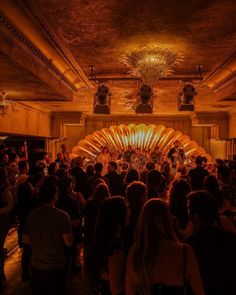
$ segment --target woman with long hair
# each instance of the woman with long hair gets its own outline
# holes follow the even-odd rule
[[[179,243],[173,229],[168,205],[165,201],[158,199],[151,199],[145,203],[140,215],[136,230],[134,243],[131,248],[128,257],[126,272],[126,295],[137,295],[135,294],[150,295],[169,294],[180,295],[184,294],[186,284],[188,284],[194,295],[203,295],[204,293],[200,277],[196,258],[191,247],[184,244]]]
[[[84,245],[84,268],[85,282],[85,286],[86,290],[88,290],[91,283],[91,276],[88,270],[88,254],[90,250],[91,243],[95,228],[97,218],[99,210],[104,199],[112,197],[110,195],[110,194],[108,185],[107,185],[103,179],[99,178],[98,178],[94,181],[98,184],[94,187],[91,197],[88,200],[83,209],[83,229],[84,237],[83,241]]]
[[[208,191],[214,198],[217,204],[219,215],[219,220],[218,224],[222,229],[236,233],[236,211],[234,207],[235,206],[230,206],[230,201],[226,198],[225,197],[224,191],[220,190],[219,185],[217,179],[214,175],[209,175],[205,177],[204,182],[204,189]],[[228,186],[228,190],[232,195],[232,188]]]
[[[219,185],[217,179],[214,175],[209,175],[205,177],[204,182],[204,189],[208,191],[208,192],[212,194],[212,195],[215,199],[219,208],[223,205],[223,199],[222,195],[220,191]]]
[[[165,177],[167,184],[167,185],[173,180],[173,176],[171,174],[171,170],[170,165],[168,161],[163,161],[161,165],[161,169],[160,170],[161,174]]]
[[[139,177],[139,173],[137,169],[130,169],[127,173],[125,177],[124,182],[122,186],[121,195],[125,197],[126,197],[126,192],[127,186],[133,182],[134,181],[139,181],[140,175]]]
[[[122,236],[127,214],[127,207],[124,198],[116,196],[104,200],[101,206],[97,220],[96,226],[92,241],[88,259],[88,268],[94,279],[94,282],[91,287],[91,294],[96,295],[94,294],[113,295],[124,294],[124,284],[125,262],[124,242]]]
[[[191,192],[191,188],[188,182],[183,179],[179,178],[179,179],[173,181],[171,184],[169,195],[169,205],[170,211],[173,221],[175,231],[178,237],[181,239],[191,234],[193,230],[193,226],[191,222],[189,221],[187,203],[187,195]]]
[[[95,225],[98,213],[101,206],[103,200],[107,198],[111,197],[110,194],[109,189],[106,183],[102,182],[97,185],[94,190],[91,197],[89,199],[83,209],[84,219],[84,244],[88,246],[90,245],[93,233],[94,233]]]
[[[68,213],[69,216],[71,221],[73,238],[73,243],[71,247],[68,252],[68,264],[70,261],[70,269],[72,273],[76,273],[78,271],[77,262],[77,243],[78,245],[81,230],[82,222],[82,218],[81,213],[78,208],[77,204],[73,197],[74,181],[74,177],[68,173],[67,173],[59,178],[58,197],[58,199],[56,204],[57,208],[58,208]]]
[[[86,171],[87,177],[95,176],[94,175],[94,165],[91,164],[86,167]]]

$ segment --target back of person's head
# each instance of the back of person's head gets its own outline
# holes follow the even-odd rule
[[[172,182],[169,197],[169,201],[170,211],[172,215],[176,216],[181,223],[181,228],[183,228],[187,225],[188,217],[187,199],[187,195],[191,192],[191,188],[188,182],[182,179],[178,179]]]
[[[18,167],[20,172],[21,172],[28,169],[29,167],[28,161],[24,161],[26,160],[18,162]]]
[[[140,203],[144,203],[147,199],[147,188],[145,184],[143,182],[139,181],[134,181],[127,186],[126,195],[128,203],[131,208],[136,206],[137,205],[139,206]]]
[[[186,198],[187,194],[191,192],[191,188],[189,184],[186,180],[180,178],[175,180],[171,183],[170,194],[171,197],[179,195],[184,196]]]
[[[202,156],[197,156],[195,160],[196,165],[197,165],[201,166],[203,162],[203,160]]]
[[[62,178],[66,175],[67,175],[68,171],[67,173],[66,169],[62,168],[60,168],[56,171],[55,176],[59,177],[58,178],[60,182]]]
[[[99,177],[100,178],[97,178],[93,181],[91,189],[92,189],[92,193],[93,192],[97,185],[101,183],[107,184],[106,183],[104,179]]]
[[[109,189],[107,184],[103,182],[103,183],[96,184],[98,185],[95,187],[93,192],[91,198],[92,199],[96,201],[101,202],[105,199],[111,196],[110,195]]]
[[[103,164],[99,162],[98,162],[94,165],[94,169],[95,173],[100,174],[102,172],[103,168]]]
[[[217,174],[218,178],[225,180],[228,180],[230,176],[230,171],[228,167],[224,165],[219,165],[217,168]]]
[[[177,172],[181,173],[181,175],[186,175],[187,174],[187,170],[185,165],[184,164],[180,164],[177,169]]]
[[[165,174],[169,174],[170,172],[170,165],[168,161],[163,161],[161,165],[161,172]]]
[[[203,156],[202,157],[203,163],[207,164],[206,163],[208,162],[207,157]]]
[[[56,172],[59,168],[58,164],[56,163],[58,162],[53,162],[49,164],[48,169],[48,174],[51,175],[55,175]]]
[[[33,199],[35,195],[35,190],[31,183],[27,181],[26,181],[22,183],[17,187],[17,200],[19,203],[22,199],[25,202],[30,199]]]
[[[119,196],[116,196],[104,199],[101,205],[100,210],[98,216],[95,232],[95,234],[102,235],[105,239],[108,238],[108,239],[115,236],[120,228],[121,227],[123,227],[125,223],[127,210],[127,206],[124,198]]]
[[[141,212],[136,231],[136,241],[147,238],[147,244],[152,243],[152,239],[154,239],[153,232],[156,236],[172,241],[176,241],[176,237],[173,230],[172,225],[170,213],[167,202],[160,199],[154,198],[149,200],[145,203],[143,208]]]
[[[39,198],[42,203],[52,203],[56,201],[57,199],[58,190],[56,185],[52,183],[46,182],[40,186],[39,193]]]
[[[58,152],[57,155],[57,159],[59,160],[63,160],[64,156],[62,152]]]
[[[204,189],[210,192],[217,190],[219,190],[219,185],[217,179],[214,175],[209,175],[205,177],[204,182]]]
[[[158,188],[160,185],[162,181],[161,173],[157,170],[153,169],[154,170],[149,171],[147,175],[146,182],[148,188]]]
[[[88,177],[95,175],[94,174],[94,166],[92,165],[88,165],[86,168],[86,173]]]
[[[80,156],[78,156],[78,157],[74,159],[74,166],[77,167],[82,167],[83,166],[84,158]]]
[[[223,203],[223,198],[219,188],[219,185],[217,179],[214,175],[209,175],[205,177],[204,182],[204,189],[208,191],[208,192],[212,194],[216,201],[218,205],[218,207],[221,207]]]
[[[123,182],[128,184],[134,181],[138,181],[139,179],[139,173],[137,169],[130,169],[127,173],[124,180],[125,181]]]
[[[155,170],[155,163],[151,161],[150,161],[146,163],[146,169],[149,171],[153,170],[154,168]]]
[[[188,206],[190,219],[195,223],[199,223],[198,226],[210,225],[213,224],[218,221],[218,207],[216,201],[212,195],[208,192],[204,190],[198,190],[200,191],[195,191],[188,194],[187,198],[188,198],[189,202]],[[198,218],[197,219],[193,216],[197,216]]]
[[[109,164],[108,169],[111,169],[115,171],[118,169],[117,163],[113,161],[110,161]]]
[[[224,161],[221,159],[215,159],[215,162],[216,166],[224,165]]]
[[[137,279],[140,283],[141,288],[143,292],[142,294],[150,294],[147,291],[150,287],[149,275],[151,272],[156,261],[158,254],[159,244],[162,239],[174,242],[178,242],[173,229],[171,218],[167,203],[165,201],[158,199],[151,199],[145,203],[141,211],[135,232],[135,236],[134,243],[132,247],[132,251],[133,255],[132,260],[133,270]]]
[[[73,176],[68,173],[67,172],[64,176],[59,179],[59,195],[63,197],[64,196],[66,197],[68,194],[72,189],[74,185],[74,180]]]
[[[128,169],[128,164],[126,163],[122,163],[121,166],[122,171],[124,171]]]

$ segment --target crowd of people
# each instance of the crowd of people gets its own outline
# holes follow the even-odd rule
[[[71,160],[66,145],[62,145],[55,161],[51,162],[47,154],[32,167],[27,154],[27,145],[23,146],[21,156],[3,146],[0,147],[0,290],[4,289],[6,282],[4,271],[4,243],[11,225],[17,226],[19,246],[22,250],[21,278],[24,283],[30,281],[33,294],[65,294],[69,277],[83,271],[83,289],[85,294],[100,295],[134,295],[138,294],[151,295],[179,294],[210,295],[236,294],[236,162],[218,159],[213,163],[207,163],[207,159],[201,156],[186,158],[179,142],[175,142],[167,155],[163,155],[157,146],[145,160],[139,149],[130,146],[117,161],[113,161],[107,148],[103,148],[95,163],[86,166],[82,156]],[[78,263],[79,248],[83,248],[83,261],[82,266]]]

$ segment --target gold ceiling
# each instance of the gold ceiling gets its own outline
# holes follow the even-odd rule
[[[108,84],[112,93],[111,114],[133,114],[133,104],[136,100],[139,90],[136,81],[124,80],[116,80],[117,77],[128,77],[129,68],[123,63],[123,56],[136,48],[148,46],[160,46],[184,56],[184,60],[179,67],[174,68],[174,75],[183,77],[196,76],[198,64],[202,64],[204,81],[197,86],[198,95],[195,100],[197,112],[208,111],[229,111],[236,110],[235,101],[224,101],[225,94],[217,96],[211,87],[216,84],[206,78],[216,75],[219,82],[224,80],[229,75],[233,76],[235,68],[226,64],[236,49],[236,0],[136,0],[49,0],[0,0],[0,11],[10,22],[0,25],[0,63],[2,71],[0,71],[0,89],[8,92],[11,99],[22,101],[41,101],[48,111],[82,111],[91,115],[95,89],[92,89],[92,84],[89,80],[89,65],[95,66],[96,75],[110,77]],[[177,97],[183,86],[182,79],[159,81],[154,85],[153,114],[177,114]],[[39,54],[44,55],[38,63]]]
[[[181,52],[186,57],[185,62],[177,73],[195,73],[197,64],[204,64],[206,71],[211,71],[219,61],[219,57],[223,57],[227,51],[235,47],[236,37],[236,24],[235,20],[236,10],[235,0],[124,0],[72,0],[68,1],[60,0],[30,0],[31,5],[36,12],[42,15],[63,39],[86,73],[90,64],[94,65],[99,73],[126,73],[127,69],[122,62],[122,55],[128,50],[141,46],[145,46],[149,44],[160,45]]]

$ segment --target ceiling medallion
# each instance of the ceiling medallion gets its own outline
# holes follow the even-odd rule
[[[141,47],[134,50],[130,52],[125,55],[123,60],[126,65],[130,68],[129,74],[136,77],[141,79],[145,83],[149,85],[153,85],[156,81],[165,76],[170,76],[173,72],[173,68],[181,64],[183,60],[183,56],[169,49],[159,46],[148,46],[146,47]]]

